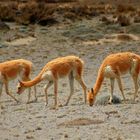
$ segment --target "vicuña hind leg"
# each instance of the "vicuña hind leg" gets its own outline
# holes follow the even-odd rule
[[[0,99],[1,97],[2,91],[3,83],[0,83]],[[0,102],[0,109],[3,107]]]
[[[86,105],[86,90],[87,88],[81,77],[82,76],[77,75],[75,78],[79,83],[83,89],[84,93],[84,97],[85,103]]]
[[[28,91],[28,97],[27,104],[30,103],[31,92],[31,88],[29,88]]]
[[[54,82],[54,90],[55,100],[54,109],[57,109],[58,107],[58,101],[57,103],[58,97],[57,98],[58,94],[57,95],[58,88],[58,81],[56,79]]]
[[[126,99],[124,95],[123,88],[120,76],[116,76],[118,77],[116,78],[118,83],[118,85],[123,97],[124,102]]]
[[[140,77],[138,75],[138,87],[140,87]]]
[[[37,99],[37,90],[35,85],[34,87],[34,92],[35,100],[34,100],[36,103]]]
[[[52,86],[53,82],[54,81],[49,81],[47,85],[44,86],[45,91],[46,103],[46,107],[48,103],[48,96],[47,91],[50,86]]]
[[[134,75],[132,76],[135,88],[134,99],[135,102],[135,99],[138,95],[138,87],[139,89],[138,82],[138,75]]]
[[[0,96],[1,98],[2,91],[3,83],[0,83]]]
[[[69,75],[69,80],[70,90],[70,94],[65,105],[69,105],[68,104],[70,100],[72,95],[73,95],[74,91],[74,79],[72,71]]]
[[[114,78],[110,78],[111,89],[111,93],[109,101],[110,105],[111,104],[113,99],[114,85],[115,78],[114,80]]]

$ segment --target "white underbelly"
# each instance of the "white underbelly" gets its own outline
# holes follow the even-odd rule
[[[47,79],[48,81],[52,81],[53,79],[53,75],[51,71],[49,70],[45,72],[44,72],[41,78],[43,79]]]
[[[115,78],[116,76],[116,75],[111,66],[106,66],[104,70],[104,76],[108,78],[112,78],[110,77]]]

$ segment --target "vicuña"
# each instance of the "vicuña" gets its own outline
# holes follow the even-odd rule
[[[43,80],[47,80],[48,82],[48,83],[45,87],[45,91],[46,103],[47,106],[48,102],[48,98],[47,91],[49,87],[53,84],[54,84],[54,88],[55,102],[55,106],[53,107],[57,108],[57,97],[58,83],[58,79],[63,77],[68,76],[69,80],[70,88],[70,94],[67,100],[66,105],[68,105],[70,99],[74,91],[74,79],[76,79],[82,87],[84,91],[85,104],[86,102],[86,86],[83,81],[82,76],[83,67],[84,63],[83,62],[79,57],[73,56],[67,56],[65,57],[61,57],[54,59],[46,64],[41,71],[33,80],[25,82],[23,81],[20,82],[20,87],[17,93],[20,94],[27,88],[35,85]]]
[[[96,81],[94,87],[89,91],[88,89],[87,99],[90,106],[91,106],[94,104],[96,96],[98,93],[100,89],[103,82],[104,78],[109,78],[111,83],[111,93],[109,103],[112,103],[113,96],[114,84],[114,80],[116,79],[120,90],[124,100],[126,99],[124,93],[122,84],[120,76],[127,73],[128,71],[131,75],[134,83],[135,88],[134,99],[134,101],[136,97],[138,92],[138,77],[140,70],[140,56],[136,54],[129,52],[124,52],[120,53],[112,54],[106,57],[102,63],[99,69]]]
[[[32,68],[32,63],[30,61],[22,59],[18,59],[16,60],[12,60],[1,63],[0,64],[0,96],[2,92],[2,88],[4,84],[5,85],[5,89],[7,94],[8,95],[13,98],[16,102],[20,102],[10,93],[9,88],[9,81],[10,81],[18,77],[19,76],[23,81],[27,81],[30,80],[30,75]],[[28,99],[27,103],[29,102],[30,98],[31,90],[29,89]],[[36,88],[34,86],[35,93],[35,97],[37,101],[36,94]]]

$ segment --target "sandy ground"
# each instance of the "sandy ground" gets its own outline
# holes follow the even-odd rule
[[[75,91],[68,106],[59,107],[58,111],[51,108],[54,104],[53,86],[48,90],[49,98],[49,102],[48,106],[45,106],[44,85],[48,82],[43,81],[37,85],[37,92],[38,100],[36,103],[26,104],[28,94],[27,90],[20,96],[16,94],[16,86],[17,80],[11,81],[9,86],[14,96],[20,100],[20,104],[18,104],[5,94],[5,89],[1,97],[1,103],[3,107],[1,110],[0,119],[0,140],[24,140],[28,139],[39,140],[94,140],[139,140],[140,134],[140,95],[137,99],[135,103],[132,102],[134,87],[132,79],[128,73],[127,75],[123,76],[124,90],[128,102],[114,105],[94,105],[92,108],[84,104],[84,97],[82,89],[79,84],[75,81]],[[139,38],[140,32],[140,24],[133,24],[128,27],[121,27],[117,24],[109,25],[105,25],[100,22],[98,18],[94,19],[62,24],[50,27],[43,27],[35,25],[27,27],[10,24],[11,30],[5,33],[1,31],[0,58],[1,62],[8,60],[22,58],[30,60],[34,63],[35,68],[31,76],[33,78],[37,75],[46,63],[52,59],[60,56],[64,56],[73,54],[78,56],[83,59],[85,63],[85,67],[83,75],[87,87],[90,88],[94,85],[99,67],[102,61],[108,54],[123,51],[131,51],[140,54],[140,42]],[[59,99],[62,104],[64,104],[69,94],[69,89],[68,78],[59,80]],[[110,93],[109,80],[105,80],[99,93],[96,98],[98,99]],[[128,33],[133,34],[137,40],[133,39],[127,40],[119,40],[115,35],[125,30]],[[122,99],[118,86],[115,83],[115,89],[114,94]],[[32,92],[32,94],[32,100],[34,97]]]

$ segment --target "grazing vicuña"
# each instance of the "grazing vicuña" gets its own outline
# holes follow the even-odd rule
[[[70,99],[74,91],[74,78],[79,82],[82,87],[84,91],[85,103],[86,101],[86,86],[83,81],[82,78],[83,65],[83,61],[79,58],[75,56],[68,56],[64,57],[60,57],[53,60],[47,63],[41,71],[33,80],[25,82],[20,82],[20,87],[18,91],[16,92],[19,94],[21,94],[24,89],[32,86],[42,81],[43,80],[47,80],[48,82],[48,83],[45,87],[46,105],[48,104],[48,100],[47,91],[50,86],[54,83],[54,87],[55,103],[55,109],[57,106],[57,93],[58,83],[58,79],[67,76],[69,77],[70,90],[70,94],[67,100],[66,105],[68,105]]]
[[[110,79],[111,85],[111,93],[109,102],[111,103],[112,102],[114,86],[114,80],[117,79],[118,84],[124,100],[125,100],[125,98],[122,84],[120,75],[127,73],[128,71],[131,75],[134,82],[135,90],[134,97],[134,101],[137,95],[138,89],[138,77],[140,70],[140,56],[136,54],[129,52],[123,52],[121,53],[112,54],[106,57],[102,63],[99,69],[98,74],[94,88],[92,88],[90,89],[92,90],[88,91],[87,98],[88,101],[90,106],[92,106],[94,103],[96,96],[97,95],[99,91],[103,81],[105,77]]]

